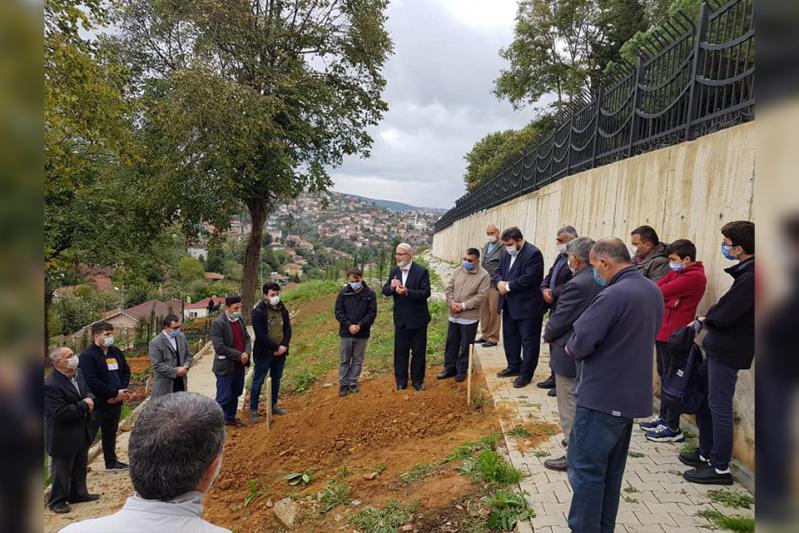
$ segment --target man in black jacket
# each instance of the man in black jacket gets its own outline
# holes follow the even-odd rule
[[[359,392],[358,383],[363,363],[365,351],[370,335],[370,329],[376,318],[377,312],[376,293],[363,282],[362,272],[355,267],[347,272],[348,283],[338,294],[335,305],[335,315],[340,325],[339,335],[340,339],[339,396],[345,396],[349,393],[355,393]]]
[[[560,290],[558,305],[551,313],[543,334],[544,341],[550,344],[550,368],[556,377],[559,420],[562,430],[568,443],[576,408],[576,364],[574,358],[566,353],[565,346],[573,331],[573,325],[603,288],[594,279],[590,261],[590,251],[595,243],[591,238],[581,237],[571,241],[568,245],[567,268],[575,274]],[[563,471],[567,470],[568,461],[565,455],[561,458],[545,460],[544,466],[552,470]]]
[[[253,353],[255,364],[253,379],[250,394],[250,413],[251,421],[256,422],[262,386],[268,374],[272,380],[270,407],[274,415],[282,415],[286,413],[286,409],[278,406],[278,397],[281,379],[285,365],[292,333],[289,312],[280,299],[280,286],[276,283],[267,283],[262,287],[263,299],[252,312],[252,319],[255,336],[255,341]]]
[[[122,405],[129,397],[127,389],[129,384],[131,372],[122,351],[114,346],[113,326],[107,322],[100,322],[93,325],[91,329],[93,343],[81,353],[79,367],[91,392],[96,398],[95,412],[93,416],[93,426],[92,441],[99,428],[102,434],[102,444],[106,470],[126,470],[128,465],[119,461],[116,454],[116,441]]]
[[[398,391],[407,389],[409,357],[412,351],[411,368],[411,378],[414,388],[418,391],[424,390],[423,382],[425,377],[427,328],[431,318],[427,303],[431,293],[429,273],[425,267],[413,262],[413,249],[407,243],[399,243],[394,254],[398,265],[392,269],[387,280],[382,289],[383,296],[393,297],[394,303],[393,316],[395,328],[394,359],[394,371]]]
[[[695,468],[684,473],[685,480],[696,483],[728,485],[734,483],[729,467],[732,457],[733,431],[733,400],[739,370],[750,368],[754,357],[755,271],[755,236],[754,223],[747,221],[734,221],[724,225],[721,230],[723,238],[721,251],[725,258],[738,261],[738,265],[725,269],[734,279],[732,286],[708,311],[705,317],[698,318],[707,332],[702,345],[705,351],[708,386],[707,400],[696,416],[699,433],[699,451],[690,454],[680,453],[680,461]]]
[[[48,508],[57,513],[68,513],[71,509],[67,502],[75,503],[97,500],[99,496],[88,493],[86,482],[88,451],[92,437],[91,418],[95,397],[89,391],[82,375],[78,370],[79,359],[68,347],[58,347],[48,355],[55,369],[45,378],[45,451],[51,458],[51,471],[52,489],[48,499]]]

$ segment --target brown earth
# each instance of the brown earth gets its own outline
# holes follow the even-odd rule
[[[428,525],[438,521],[438,517],[459,512],[460,501],[480,495],[482,488],[457,473],[457,463],[443,462],[438,470],[422,480],[406,483],[399,478],[418,464],[439,462],[460,444],[499,430],[496,414],[489,404],[476,411],[467,410],[465,385],[428,379],[428,389],[423,392],[394,390],[393,377],[382,377],[362,381],[362,393],[341,399],[335,387],[316,387],[306,395],[290,397],[283,404],[289,411],[289,415],[274,418],[272,430],[267,432],[264,422],[230,431],[221,473],[207,501],[205,519],[239,533],[281,531],[282,527],[271,509],[271,504],[290,494],[301,504],[301,522],[295,529],[303,531],[353,530],[346,526],[347,518],[367,506],[381,507],[390,499],[418,503],[415,520]],[[317,494],[334,476],[348,486],[357,505],[343,505],[323,514],[315,500]],[[296,472],[312,473],[312,481],[306,488],[290,486],[284,476]],[[258,483],[258,495],[245,507],[250,480]],[[476,380],[482,382],[482,376],[475,375]]]

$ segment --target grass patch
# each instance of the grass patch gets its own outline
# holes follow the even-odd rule
[[[755,523],[753,518],[740,516],[741,515],[728,516],[714,510],[709,509],[698,512],[696,516],[701,516],[710,522],[716,528],[742,533],[753,533],[755,530]]]
[[[343,482],[334,479],[329,482],[322,491],[319,499],[322,505],[322,512],[325,513],[330,511],[340,505],[347,504],[351,499],[351,492],[348,486]]]
[[[632,451],[628,452],[629,457],[636,458],[641,458],[645,457],[645,454],[638,452],[637,452]]]
[[[751,507],[754,503],[754,498],[750,495],[743,492],[726,489],[720,489],[718,490],[712,490],[708,492],[708,496],[711,502],[720,504],[726,507],[735,508],[751,509]]]
[[[376,509],[371,507],[367,507],[351,517],[348,521],[349,524],[357,528],[361,533],[395,533],[399,527],[407,523],[412,517],[416,506],[412,504],[408,505],[403,504],[396,500],[390,500],[386,506],[382,509]]]
[[[681,448],[681,453],[688,455],[693,453],[697,451],[698,450],[698,446],[696,442],[694,441],[686,441]]]
[[[514,437],[519,438],[523,438],[530,437],[531,434],[529,430],[523,426],[517,425],[508,432],[508,435]]]
[[[548,457],[552,454],[548,451],[544,450],[535,450],[532,452],[535,457],[540,458]]]
[[[451,453],[445,457],[444,461],[462,461],[473,457],[474,453],[479,451],[494,450],[500,438],[499,433],[492,433],[483,437],[476,441],[467,441],[460,445]]]
[[[403,483],[408,484],[425,479],[430,475],[436,472],[440,469],[440,464],[421,462],[415,465],[411,470],[400,475],[400,479]]]
[[[335,281],[325,280],[313,280],[299,284],[294,288],[286,290],[281,293],[281,299],[285,304],[295,303],[313,300],[325,295],[336,294],[341,289],[342,285]]]
[[[637,488],[631,485],[629,485],[623,489],[623,492],[628,493],[638,493],[639,491]]]
[[[471,457],[465,460],[463,464],[458,470],[469,478],[481,481],[490,485],[507,485],[517,483],[523,478],[523,473],[514,467],[494,450],[485,450],[480,453],[477,458]]]
[[[535,511],[528,506],[526,499],[527,493],[519,494],[515,492],[498,490],[483,499],[483,500],[490,510],[486,525],[493,530],[513,530],[517,522],[535,517]]]
[[[256,498],[265,496],[269,494],[269,487],[265,484],[262,488],[257,480],[248,480],[248,492],[243,502],[243,507],[245,508]]]

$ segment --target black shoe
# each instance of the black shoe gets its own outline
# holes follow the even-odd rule
[[[476,344],[482,344],[486,342],[488,342],[488,340],[481,336],[482,337],[477,338],[475,341]]]
[[[465,381],[466,379],[466,374],[457,374],[455,377],[455,381],[459,383]]]
[[[244,427],[245,425],[245,424],[238,418],[232,421],[226,420],[224,423],[224,425],[236,427]]]
[[[406,390],[407,388],[407,384],[397,384],[397,389],[398,391],[402,390]]]
[[[343,397],[347,395],[349,391],[349,390],[348,386],[344,385],[341,385],[339,389],[339,394],[338,392],[339,397]]]
[[[437,379],[441,380],[453,377],[456,375],[454,372],[450,372],[445,370],[436,375]]]
[[[679,455],[679,460],[684,464],[696,468],[701,468],[705,467],[709,465],[709,461],[702,459],[700,455],[699,451],[694,451],[690,453],[681,452]]]
[[[421,384],[414,384],[413,386],[416,391],[422,391],[426,390],[426,388],[423,383],[419,383]]]
[[[128,469],[128,465],[122,462],[118,461],[113,465],[107,466],[106,465],[106,470],[109,471],[119,471],[126,470]],[[240,421],[237,422],[241,423]]]
[[[684,479],[692,483],[719,485],[732,485],[734,481],[731,473],[725,473],[721,474],[717,473],[715,468],[711,466],[705,466],[686,471],[683,475]]]
[[[543,389],[551,389],[555,387],[555,380],[553,376],[551,376],[545,380],[536,384],[537,387]]]
[[[523,378],[520,376],[513,380],[513,387],[516,388],[523,388],[530,384],[532,380],[530,379]]]
[[[556,390],[554,387],[547,392],[547,395],[550,397],[556,397],[557,395]]]
[[[61,514],[70,513],[71,509],[70,505],[65,502],[63,502],[50,506],[51,511]]]
[[[568,463],[567,455],[556,459],[548,459],[544,461],[544,467],[551,470],[564,472],[567,471]]]
[[[487,341],[483,343],[482,342],[482,347],[486,347],[486,348],[498,346],[498,343],[491,341]]]
[[[508,377],[518,376],[520,371],[516,370],[512,370],[509,368],[505,368],[505,369],[497,373],[497,377],[503,378]]]
[[[81,503],[85,502],[96,501],[100,498],[100,494],[88,494],[72,499],[68,500],[72,503]]]
[[[273,415],[282,416],[286,414],[288,410],[276,404],[272,406],[272,413]]]
[[[348,386],[348,392],[352,394],[356,394],[360,392],[360,390],[358,384],[353,384]]]

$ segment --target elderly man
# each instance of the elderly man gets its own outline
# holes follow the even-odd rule
[[[90,393],[81,373],[78,369],[79,359],[68,347],[58,347],[48,355],[55,369],[45,379],[44,389],[45,397],[45,451],[51,458],[51,469],[52,489],[48,499],[48,508],[57,513],[68,513],[71,509],[69,503],[76,503],[97,500],[99,496],[88,493],[86,482],[88,455],[88,451],[93,435],[90,420],[94,406],[95,396]]]
[[[181,331],[181,322],[178,316],[169,313],[163,320],[163,330],[150,341],[148,353],[153,370],[152,388],[150,397],[155,398],[166,394],[188,390],[187,385],[187,375],[192,363],[193,357],[187,340]]]
[[[395,256],[397,266],[392,269],[387,280],[382,289],[383,295],[394,299],[393,318],[395,329],[394,356],[394,370],[397,390],[407,389],[409,356],[412,352],[410,377],[414,388],[418,391],[424,390],[424,382],[426,363],[427,326],[431,318],[428,307],[427,301],[431,293],[429,273],[427,269],[413,261],[413,249],[407,243],[401,243],[396,247]]]
[[[496,288],[496,282],[490,278],[490,287],[480,311],[480,319],[481,337],[474,342],[481,343],[485,347],[495,347],[499,342],[501,319],[499,312],[499,293]],[[486,233],[488,241],[483,250],[481,267],[492,277],[499,265],[503,249],[498,228],[491,223],[486,229]]]
[[[505,354],[508,366],[498,373],[499,377],[517,376],[513,383],[514,388],[526,387],[531,381],[537,365],[540,349],[540,337],[543,318],[543,301],[540,289],[544,267],[542,254],[535,246],[525,241],[518,227],[510,227],[503,232],[501,239],[507,253],[503,255],[494,276],[500,296],[499,308],[502,313]]]
[[[142,410],[131,433],[129,444],[130,475],[135,494],[129,497],[120,511],[108,516],[79,522],[62,529],[60,533],[231,533],[226,529],[215,526],[202,519],[204,496],[210,489],[220,470],[224,445],[226,437],[223,412],[213,400],[195,393],[181,392],[150,400]]]
[[[238,397],[243,393],[245,377],[245,366],[249,366],[252,349],[252,341],[241,313],[242,304],[240,296],[232,295],[225,298],[225,312],[215,319],[210,328],[210,337],[214,348],[215,356],[212,369],[216,377],[216,399],[225,414],[225,424],[239,427],[244,425],[236,416]]]
[[[634,418],[650,417],[652,413],[653,363],[652,348],[664,314],[663,298],[658,287],[632,267],[629,252],[624,242],[616,237],[598,241],[591,250],[590,259],[596,283],[605,287],[574,324],[574,333],[566,344],[566,352],[577,361],[576,409],[568,449],[568,472],[573,494],[569,516],[569,526],[574,532],[612,532],[615,524],[624,472]]]
[[[636,269],[646,277],[656,282],[665,276],[670,270],[668,257],[666,251],[666,245],[661,243],[657,233],[651,226],[644,225],[634,229],[631,233],[631,250],[634,254],[633,263]]]
[[[561,427],[568,443],[575,412],[576,366],[574,358],[566,353],[565,346],[573,331],[573,325],[603,288],[594,279],[590,265],[590,251],[595,243],[591,238],[581,237],[573,240],[567,245],[567,267],[573,274],[571,280],[564,284],[560,292],[558,304],[551,313],[546,325],[543,337],[550,345],[550,367],[555,377],[557,386],[558,410]],[[559,471],[566,471],[568,462],[565,455],[561,458],[545,460],[544,466],[549,469]]]
[[[463,258],[463,264],[456,268],[446,290],[446,300],[449,307],[449,323],[445,349],[444,370],[437,375],[437,379],[445,379],[454,376],[457,383],[465,380],[467,375],[469,346],[473,343],[477,329],[479,313],[489,289],[490,281],[488,273],[480,266],[480,252],[475,248],[468,248]]]
[[[566,251],[567,244],[578,236],[576,229],[571,226],[564,226],[557,231],[556,236],[556,244],[558,253],[548,273],[544,278],[541,285],[541,289],[544,302],[544,312],[554,310],[561,292],[563,286],[570,280],[572,275],[571,271],[568,267],[568,255]],[[556,396],[555,381],[554,371],[546,380],[537,384],[537,387],[544,389],[550,389],[548,396]]]

